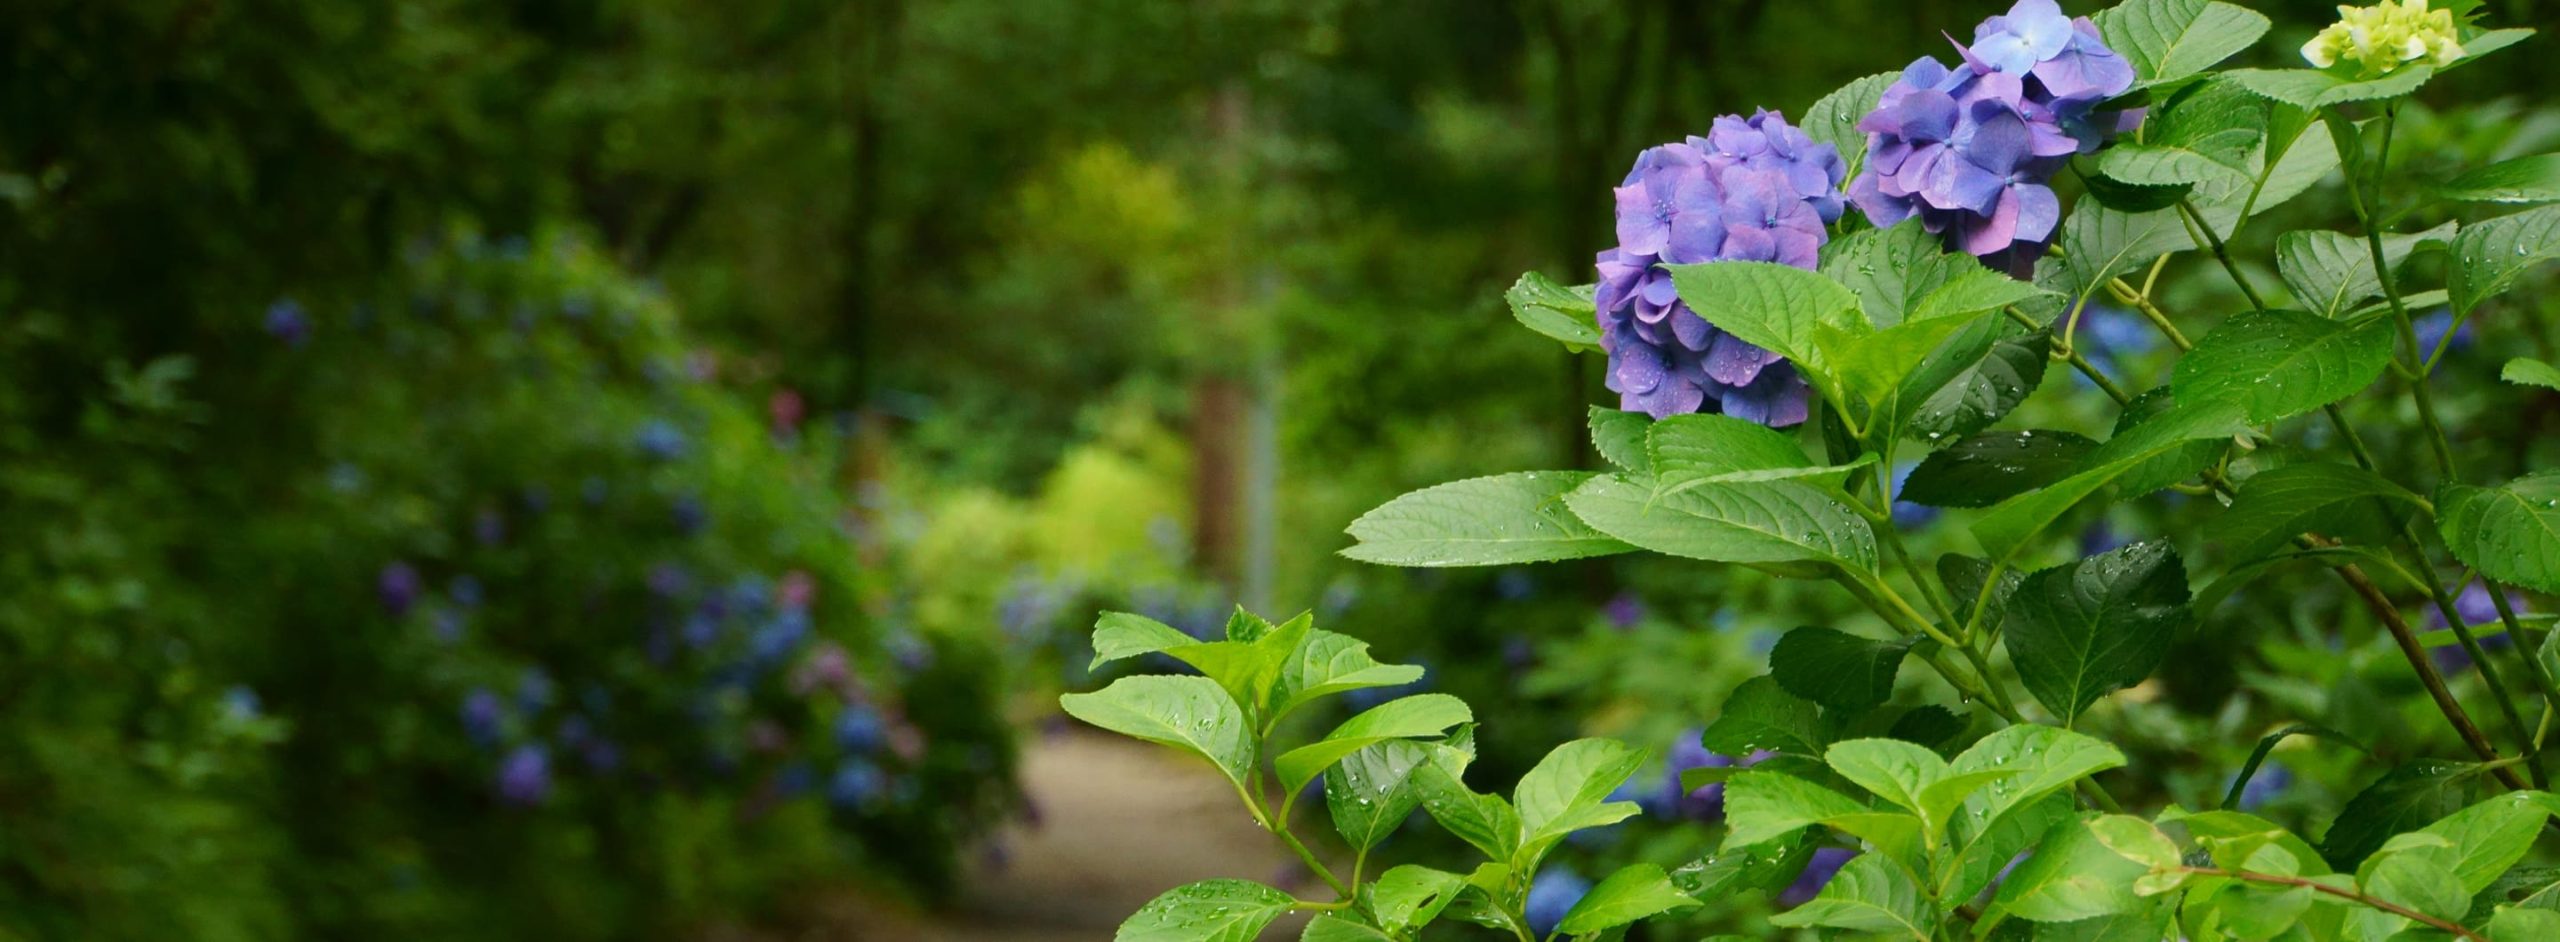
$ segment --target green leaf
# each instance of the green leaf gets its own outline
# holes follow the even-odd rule
[[[2020,864],[2001,885],[1991,904],[2018,917],[2039,922],[2068,922],[2137,910],[2143,903],[2132,885],[2152,868],[2125,857],[2100,840],[2087,822],[2068,818],[2048,830],[2035,853]]]
[[[2224,129],[2191,142],[2150,144],[2122,143],[2103,150],[2098,169],[2109,178],[2129,184],[2148,186],[2194,185],[2247,174],[2246,163],[2260,135],[2245,129]]]
[[[2514,792],[2490,797],[2424,827],[2418,832],[2443,837],[2451,844],[2445,863],[2461,883],[2465,897],[2484,891],[2531,850],[2539,833],[2554,811],[2554,796],[2541,792]]]
[[[2278,238],[2278,265],[2281,276],[2300,303],[2310,311],[2332,319],[2347,317],[2359,302],[2382,294],[2382,283],[2373,266],[2370,247],[2364,238],[2331,231],[2304,230],[2285,233]],[[2425,232],[2384,237],[2385,262],[2396,268],[2424,243],[2431,241],[2447,241],[2455,235],[2451,223]]]
[[[1769,262],[1726,261],[1669,266],[1679,297],[1708,322],[1746,342],[1784,356],[1809,373],[1824,374],[1824,362],[1813,341],[1818,323],[1853,331],[1867,327],[1858,313],[1860,301],[1850,290],[1821,273]]]
[[[2237,804],[2245,792],[2247,784],[2255,775],[2266,758],[2279,743],[2294,735],[2311,735],[2340,742],[2369,755],[2369,751],[2352,737],[2330,728],[2311,724],[2295,724],[2261,737],[2228,788],[2222,804],[2227,807]]]
[[[2176,451],[2188,442],[2222,438],[2246,432],[2245,414],[2238,403],[2209,401],[2190,406],[2178,406],[2118,434],[2083,458],[2083,470],[2045,489],[2003,501],[1970,527],[1995,560],[2008,560],[2065,511],[2110,482],[2154,458]]]
[[[1372,658],[1368,642],[1334,632],[1314,630],[1282,663],[1272,699],[1275,704],[1268,722],[1274,722],[1298,708],[1323,697],[1359,689],[1399,686],[1420,680],[1426,672],[1421,666],[1383,664]]]
[[[1765,676],[1746,680],[1728,696],[1715,720],[1705,728],[1701,744],[1711,752],[1740,757],[1762,749],[1805,757],[1821,757],[1833,735],[1814,703],[1787,691],[1775,677]]]
[[[1798,627],[1781,638],[1769,654],[1771,676],[1789,692],[1827,707],[1855,713],[1873,708],[1890,699],[1900,664],[1912,646],[1910,640],[1878,641],[1822,627]]]
[[[2463,922],[2476,925],[2486,920],[2501,907],[2550,912],[2560,916],[2560,867],[2544,866],[2525,866],[2510,870],[2500,875],[2474,896],[2471,910]]]
[[[1092,642],[1095,652],[1091,667],[1097,668],[1106,663],[1151,653],[1164,652],[1205,644],[1198,639],[1150,618],[1125,612],[1104,612],[1098,619]]]
[[[2442,919],[2459,919],[2468,911],[2470,895],[2438,854],[2418,851],[2392,851],[2387,847],[2369,867],[2361,871],[2359,881],[2364,892],[2373,897]],[[2407,923],[2405,917],[2393,916],[2388,918],[2395,926]]]
[[[1456,874],[1414,865],[1398,865],[1379,876],[1368,892],[1371,910],[1382,926],[1399,933],[1431,922],[1455,900],[1466,884],[1466,879]]]
[[[1319,914],[1310,921],[1300,937],[1300,942],[1395,942],[1394,938],[1377,929],[1352,920],[1330,914]]]
[[[2069,787],[2078,780],[2125,764],[2124,754],[2102,741],[2058,727],[2035,725],[2009,726],[1984,737],[1950,763],[1951,772],[1960,775],[1990,770],[2012,771],[2015,775],[1993,781],[1966,802],[1968,813],[1956,821],[1993,822],[2016,808]]]
[[[2490,942],[2536,942],[2560,937],[2560,913],[2542,909],[2507,908],[2494,911],[2483,927]]]
[[[2164,254],[2196,247],[2185,221],[2174,208],[2134,214],[2104,206],[2077,206],[2064,220],[2060,242],[2065,252],[2055,282],[2048,283],[2077,297],[2090,294],[2111,279],[2141,267]]]
[[[1751,848],[1712,854],[1674,870],[1669,876],[1674,886],[1697,900],[1716,900],[1749,890],[1775,891],[1788,885],[1801,873],[1816,849],[1824,843],[1824,831],[1809,827],[1790,839],[1768,842]]]
[[[1928,456],[1905,478],[1897,500],[1935,507],[1984,507],[2053,484],[2071,475],[2098,443],[2075,433],[2049,430],[1989,431],[1963,440]]]
[[[2448,287],[2452,308],[2458,316],[2468,314],[2482,301],[2511,289],[2526,270],[2560,256],[2560,206],[2547,206],[2462,226],[2452,244]]]
[[[1818,100],[1804,112],[1800,128],[1815,141],[1834,145],[1851,174],[1856,174],[1866,154],[1867,134],[1856,129],[1855,124],[1876,107],[1883,91],[1900,77],[1899,71],[1889,71],[1857,79]]]
[[[1595,449],[1602,457],[1623,470],[1640,473],[1652,472],[1648,448],[1648,441],[1654,421],[1645,413],[1611,409],[1595,406],[1589,409],[1589,424]]]
[[[2449,483],[2437,497],[2440,532],[2454,556],[2492,580],[2548,593],[2560,593],[2560,469],[2530,474],[2490,489]]]
[[[1939,236],[1926,231],[1916,217],[1883,229],[1863,229],[1831,242],[1823,248],[1820,270],[1856,294],[1869,322],[1881,328],[1900,324],[1926,297],[1963,271],[1981,269],[1980,263],[1966,256],[1947,253]]]
[[[2543,154],[2512,159],[2464,173],[2438,188],[2438,196],[2451,201],[2521,204],[2536,204],[2560,201],[2560,154]]]
[[[1804,470],[1814,467],[1793,436],[1757,423],[1718,414],[1687,414],[1668,417],[1652,424],[1642,446],[1657,483],[1668,486],[1739,472]]]
[[[2212,439],[2190,441],[2135,464],[2114,482],[2115,500],[2132,500],[2192,477],[2214,464],[2231,446],[2228,440]],[[2162,386],[2138,394],[2120,410],[2110,433],[2119,437],[2131,430],[2175,410],[2178,401],[2169,387]]]
[[[1586,738],[1559,745],[1523,776],[1515,790],[1515,804],[1518,809],[1525,848],[1559,839],[1572,830],[1596,825],[1589,813],[1605,805],[1622,805],[1630,815],[1638,809],[1632,802],[1607,802],[1608,796],[1644,765],[1648,754],[1610,739]],[[1514,864],[1526,873],[1533,860]]]
[[[2307,412],[2360,392],[2379,378],[2390,362],[2394,325],[2384,318],[2353,325],[2301,311],[2276,310],[2235,315],[2208,334],[2174,367],[2172,387],[2179,402],[2234,402],[2242,404],[2253,422],[2270,422]]]
[[[2176,206],[2181,201],[2189,198],[2194,189],[2193,184],[2159,185],[2142,185],[2127,183],[2101,175],[2091,174],[2083,177],[2088,197],[2100,205],[2129,213],[2146,213]]]
[[[2253,45],[2270,27],[2269,19],[2255,12],[2226,3],[2203,0],[2132,0],[2099,13],[2093,18],[2108,46],[2135,68],[2136,88],[2148,87],[2192,76]]]
[[[2166,542],[2146,542],[2029,575],[2009,600],[2003,641],[2031,695],[2068,723],[2105,693],[2138,683],[2159,666],[2176,631],[2190,620],[2187,576],[2175,551]]]
[[[2379,79],[2360,81],[2321,71],[2305,69],[2240,69],[2223,73],[2226,79],[2264,97],[2305,108],[2319,108],[2342,103],[2397,97],[2408,94],[2424,84],[2434,73],[2427,66],[2411,66]]]
[[[1217,682],[1205,677],[1145,675],[1120,678],[1099,692],[1068,694],[1059,699],[1067,714],[1092,725],[1135,738],[1182,748],[1207,759],[1232,781],[1241,784],[1252,774],[1256,759],[1255,736],[1236,701]]]
[[[1635,922],[1665,913],[1697,906],[1699,902],[1678,891],[1662,868],[1653,864],[1639,863],[1622,868],[1591,888],[1564,916],[1558,927],[1560,933],[1580,936]]]
[[[2354,869],[2395,834],[2417,829],[2462,807],[2464,786],[2480,768],[2477,764],[2430,760],[2411,761],[2390,771],[2353,797],[2341,811],[2320,845],[2320,853],[2333,865],[2342,869]]]
[[[1119,927],[1113,942],[1255,942],[1265,927],[1294,906],[1295,900],[1287,893],[1249,881],[1218,878],[1177,887],[1150,901]]]
[[[1802,829],[1868,814],[1870,809],[1854,799],[1820,785],[1780,772],[1752,769],[1736,773],[1726,781],[1725,810],[1729,830],[1724,845],[1729,849],[1749,847],[1786,837]]]
[[[1324,777],[1327,806],[1337,831],[1353,849],[1369,850],[1395,832],[1421,803],[1421,790],[1410,783],[1415,771],[1430,761],[1431,749],[1420,743],[1390,739],[1356,751],[1345,757],[1333,773]]]
[[[1986,581],[1991,578],[1993,567],[1988,561],[1956,554],[1946,554],[1939,558],[1936,567],[1941,583],[1957,602],[1958,611],[1969,616],[1973,607],[1982,596]],[[1999,582],[1983,614],[1979,630],[1996,633],[2002,625],[2009,599],[2024,579],[2024,574],[2012,569],[2001,569],[1999,575]]]
[[[1924,942],[1931,938],[1936,923],[1924,902],[1917,881],[1905,867],[1879,853],[1866,853],[1850,860],[1814,899],[1769,919],[1772,925],[1791,927],[1823,927]]]
[[[2206,538],[2223,545],[2234,562],[2250,561],[2287,548],[2294,537],[2307,532],[2372,541],[2387,538],[2390,520],[2384,518],[2376,499],[2415,506],[2419,497],[2374,473],[2355,466],[2332,462],[2313,462],[2282,467],[2256,475],[2244,482],[2229,508],[2206,523]]]
[[[1540,272],[1529,272],[1522,275],[1504,295],[1516,320],[1533,331],[1566,344],[1570,350],[1598,348],[1601,340],[1595,310],[1593,286],[1564,287]]]
[[[1494,860],[1509,860],[1520,846],[1521,824],[1517,811],[1500,796],[1474,792],[1463,783],[1462,775],[1470,755],[1454,748],[1443,746],[1431,749],[1432,760],[1413,771],[1411,780],[1421,793],[1423,807],[1453,835],[1471,844]]]
[[[1898,325],[1872,332],[1842,330],[1827,324],[1816,327],[1816,341],[1835,373],[1851,391],[1881,414],[1898,415],[1905,409],[1895,398],[1899,388],[1919,365],[1945,344],[1949,337],[1981,319],[1981,314],[1908,320]]]
[[[1564,495],[1594,478],[1589,472],[1532,471],[1461,480],[1405,494],[1363,515],[1347,528],[1358,543],[1342,551],[1346,557],[1367,562],[1410,567],[1481,566],[1573,559],[1627,552],[1633,548],[1586,525],[1565,508]]]
[[[2522,385],[2533,385],[2560,391],[2560,368],[2539,360],[2519,357],[2508,361],[2501,372],[2501,378],[2507,382]]]
[[[1922,799],[1922,793],[1946,778],[1948,771],[1947,761],[1923,746],[1892,739],[1858,739],[1834,743],[1824,754],[1824,762],[1844,779],[1889,802],[1925,818],[1930,807]]]
[[[1792,482],[1713,484],[1658,496],[1654,487],[1623,475],[1602,475],[1592,479],[1565,497],[1571,512],[1600,532],[1638,547],[1676,556],[1731,563],[1812,563],[1836,565],[1856,571],[1872,571],[1876,557],[1875,535],[1864,518],[1841,501],[1810,485]]]
[[[1896,423],[1933,446],[1979,432],[2008,414],[2041,385],[2049,360],[2051,334],[2041,329],[2022,333],[2005,318],[1987,318],[1972,322],[1913,370],[1901,385],[1896,398],[1901,407]]]
[[[1273,764],[1284,794],[1294,794],[1312,779],[1355,751],[1386,740],[1435,737],[1458,725],[1474,719],[1466,703],[1448,694],[1430,693],[1398,698],[1351,717],[1321,740],[1281,754]]]
[[[1959,848],[1951,864],[1936,872],[1941,898],[1972,900],[1994,881],[2020,853],[2029,849],[2056,824],[2074,818],[2076,811],[2071,795],[2051,794],[2041,799],[2025,802],[1999,815],[1977,824],[1968,814],[1950,818],[1951,829],[1958,837]],[[1968,800],[1969,807],[1978,800]]]

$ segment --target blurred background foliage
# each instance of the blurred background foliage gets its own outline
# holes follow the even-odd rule
[[[1207,632],[1238,602],[1278,615],[1305,607],[1483,707],[1487,780],[1505,781],[1554,740],[1595,731],[1666,749],[1756,667],[1778,630],[1851,618],[1835,600],[1749,575],[1649,559],[1476,573],[1358,568],[1332,555],[1350,518],[1404,489],[1475,474],[1577,463],[1598,369],[1509,324],[1498,296],[1523,269],[1581,282],[1608,229],[1608,189],[1637,150],[1758,105],[1792,111],[1846,81],[1946,50],[1938,33],[1995,11],[1983,3],[1377,0],[784,0],[772,3],[442,0],[25,0],[0,11],[0,799],[0,938],[632,937],[771,912],[790,895],[848,879],[935,899],[952,890],[963,846],[1013,811],[1014,737],[1061,686],[1080,686],[1092,611],[1126,607]],[[2288,721],[2330,724],[2396,756],[2445,746],[2386,644],[2324,585],[2304,577],[2230,602],[2164,678],[2097,722],[2181,786],[2144,802],[2209,798],[2258,734]],[[2560,146],[2559,60],[2527,50],[2431,85],[2400,150],[2414,179]],[[2447,407],[2501,476],[2560,460],[2555,404],[2488,379],[2507,355],[2555,356],[2554,302],[2525,291],[2456,347]],[[2302,743],[2274,812],[2332,808],[2370,773],[2355,757]],[[1680,862],[1705,844],[1676,811],[1576,853]],[[2163,379],[2143,334],[2100,314],[2089,330],[2121,377]],[[2274,61],[2331,16],[2326,3],[2285,0],[2261,57]],[[2090,542],[2178,527],[2174,500],[2091,521]],[[2052,377],[2023,424],[2096,430]],[[2171,276],[2178,311],[2237,311],[2223,282]],[[2548,0],[2488,0],[2494,23],[2560,26]],[[2342,224],[2337,199],[2310,198],[2264,229]]]

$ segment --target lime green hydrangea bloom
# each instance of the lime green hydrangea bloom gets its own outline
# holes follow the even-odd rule
[[[2458,42],[2457,24],[2450,10],[2429,10],[2427,0],[2388,0],[2366,7],[2339,6],[2341,20],[2323,30],[2302,48],[2303,57],[2317,68],[2328,69],[2343,63],[2354,67],[2359,78],[2374,79],[2413,63],[2441,67],[2459,59],[2464,53]]]

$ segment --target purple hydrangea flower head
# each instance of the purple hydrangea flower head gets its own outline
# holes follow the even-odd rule
[[[527,744],[516,748],[504,758],[498,772],[496,784],[498,795],[506,803],[522,807],[538,806],[548,796],[551,786],[549,753],[539,745]]]
[[[1805,868],[1794,882],[1779,893],[1778,902],[1785,906],[1796,906],[1813,899],[1858,852],[1838,847],[1822,847],[1815,851]]]
[[[1711,410],[1771,425],[1800,424],[1807,414],[1809,389],[1784,360],[1724,333],[1681,302],[1665,264],[1729,260],[1765,261],[1811,269],[1842,206],[1838,188],[1846,169],[1835,147],[1815,142],[1774,113],[1761,111],[1748,118],[1728,116],[1715,120],[1711,133],[1643,151],[1616,193],[1618,246],[1596,256],[1598,284],[1595,300],[1603,346],[1609,354],[1608,388],[1620,394],[1622,407],[1657,417]]]
[[[675,497],[670,506],[670,519],[680,535],[691,536],[698,534],[709,524],[709,512],[702,499],[694,495],[686,494]]]
[[[2095,106],[2130,89],[2135,76],[2130,64],[2107,47],[2093,22],[2065,17],[2053,0],[2021,0],[2006,14],[1989,18],[1977,28],[1973,46],[1959,46],[1962,62],[1952,69],[1927,56],[1912,63],[1856,127],[1869,135],[1869,160],[1849,189],[1850,199],[1880,228],[1917,216],[1926,229],[2001,270],[2025,279],[2059,224],[2060,204],[2047,182],[2070,154],[2092,152],[2124,124],[2124,114],[2095,112]]]
[[[691,583],[690,575],[682,565],[671,562],[662,562],[653,566],[647,575],[646,582],[649,591],[661,597],[671,597],[682,594],[688,589]]]
[[[2457,595],[2452,604],[2456,614],[2467,626],[2497,623],[2500,617],[2490,591],[2483,583],[2472,582]],[[2472,666],[2474,662],[2465,647],[2449,644],[2431,649],[2440,669],[2448,673],[2456,672]],[[2514,641],[2510,635],[2502,631],[2477,638],[2485,650],[2498,650],[2512,645]],[[2433,630],[2442,631],[2451,628],[2440,611],[2430,609],[2426,615],[2426,622]],[[2519,593],[2509,592],[2507,598],[2510,608],[2522,615],[2527,611],[2524,598]]]
[[[1622,630],[1632,629],[1645,617],[1647,609],[1641,596],[1631,591],[1621,591],[1606,603],[1603,610],[1612,627]]]
[[[834,732],[838,748],[848,753],[860,755],[874,753],[885,743],[885,728],[879,715],[863,705],[848,705],[838,716]]]
[[[2243,788],[2237,802],[2237,807],[2243,811],[2255,811],[2279,795],[2292,784],[2292,774],[2288,767],[2279,762],[2270,760],[2261,765],[2255,774]]]
[[[406,614],[416,602],[422,587],[420,575],[414,567],[405,561],[396,561],[383,567],[377,575],[377,593],[384,608],[395,618]]]
[[[1524,902],[1524,915],[1535,935],[1542,938],[1552,934],[1568,912],[1592,890],[1593,884],[1574,870],[1561,865],[1551,865],[1538,872]]]
[[[287,298],[278,300],[268,307],[265,317],[265,328],[270,335],[284,342],[289,346],[298,348],[307,343],[312,329],[311,322],[303,307],[295,300]]]

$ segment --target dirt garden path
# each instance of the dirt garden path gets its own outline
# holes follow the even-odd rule
[[[933,917],[846,898],[823,903],[804,932],[756,935],[713,933],[711,942],[1109,942],[1120,920],[1163,891],[1184,883],[1219,876],[1273,882],[1296,869],[1293,858],[1253,824],[1226,783],[1205,766],[1159,748],[1079,729],[1026,742],[1021,772],[1026,790],[1040,809],[1041,825],[1008,824],[996,839],[1000,854],[978,854],[968,892],[954,913]],[[1267,940],[1295,939],[1299,923],[1291,919],[1264,936]],[[1299,886],[1292,891],[1319,894],[1322,888]]]

